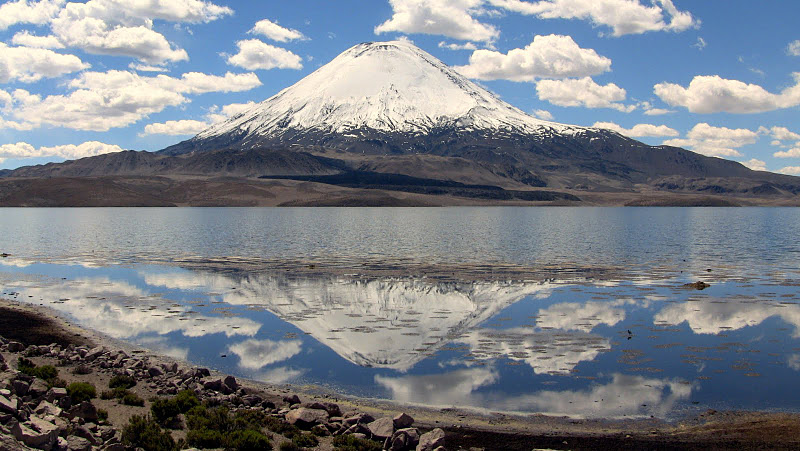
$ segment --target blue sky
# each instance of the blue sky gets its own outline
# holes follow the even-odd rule
[[[743,162],[754,168],[800,175],[800,31],[797,27],[800,3],[787,1],[711,0],[362,0],[312,1],[91,0],[87,2],[16,0],[0,4],[0,169],[128,149],[155,151],[194,135],[207,125],[265,99],[296,82],[353,45],[366,41],[408,39],[526,112],[557,122],[611,128],[651,144],[665,143]]]

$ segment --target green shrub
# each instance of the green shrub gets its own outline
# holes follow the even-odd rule
[[[223,436],[221,432],[213,429],[201,428],[203,429],[190,429],[187,433],[187,442],[190,446],[202,449],[213,448],[218,448],[222,447],[223,441]]]
[[[67,387],[67,393],[70,397],[73,403],[77,404],[97,397],[95,388],[92,384],[81,382],[74,382]]]
[[[122,431],[122,440],[125,445],[144,449],[146,451],[177,451],[177,446],[169,432],[163,430],[151,417],[134,415]]]
[[[137,383],[135,378],[131,376],[127,375],[116,375],[110,379],[109,384],[109,388],[114,389],[118,388],[129,389],[135,386]]]
[[[269,417],[261,410],[240,410],[235,413],[233,422],[234,422],[233,428],[243,430],[248,429],[259,430],[267,426],[268,420]]]
[[[151,411],[153,416],[156,421],[163,425],[173,421],[179,414],[186,413],[201,404],[195,393],[190,390],[183,390],[174,397],[166,399],[158,399],[154,400],[151,406]]]
[[[334,449],[342,451],[378,451],[382,450],[382,444],[375,441],[357,438],[351,435],[340,435],[334,437],[333,442]]]
[[[282,442],[279,447],[279,451],[301,451],[300,447],[298,445],[293,442],[289,441],[290,442]]]
[[[133,406],[143,407],[145,403],[144,399],[143,399],[134,393],[129,392],[123,396],[120,400],[124,405]]]
[[[237,451],[249,451],[272,450],[272,445],[267,436],[256,430],[248,429],[234,431],[227,436],[225,442],[225,447],[228,449],[233,449]]]
[[[109,414],[107,410],[103,409],[98,409],[97,412],[99,424],[105,424],[108,422],[108,418]]]
[[[291,439],[293,443],[302,448],[312,448],[316,447],[319,443],[318,439],[314,435],[302,434],[296,434]]]
[[[266,417],[265,423],[265,427],[274,432],[280,434],[290,437],[301,433],[300,429],[294,425],[288,423],[283,420],[273,417]]]
[[[121,399],[125,396],[131,392],[124,388],[118,387],[111,390],[107,390],[100,393],[100,398],[104,400],[115,399]]]
[[[38,367],[31,361],[22,357],[18,357],[18,370],[24,374],[38,378],[46,381],[49,383],[56,380],[58,373],[57,369],[51,365],[45,365]]]

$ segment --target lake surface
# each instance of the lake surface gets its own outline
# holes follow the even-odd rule
[[[800,411],[800,394],[796,390],[800,361],[800,209],[615,208],[277,209],[202,209],[0,209],[0,250],[12,256],[0,259],[0,294],[23,301],[50,306],[76,321],[110,336],[239,376],[276,383],[313,384],[348,394],[445,407],[458,406],[493,411],[532,412],[583,417],[672,417],[707,408]],[[701,280],[712,286],[702,291],[685,288],[684,284]],[[493,274],[498,267],[514,269]]]

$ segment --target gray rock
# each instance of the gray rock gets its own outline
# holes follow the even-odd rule
[[[86,421],[91,421],[93,422],[98,420],[97,410],[95,406],[89,401],[85,401],[80,404],[74,406],[67,411],[66,415],[69,419],[80,418],[84,419]]]
[[[69,451],[90,451],[92,448],[92,443],[88,440],[82,437],[72,435],[67,438],[68,446]]]
[[[60,416],[62,412],[62,409],[47,401],[43,399],[39,404],[34,410],[36,414],[43,417],[49,415]]]
[[[0,395],[0,411],[12,414],[12,415],[16,415],[18,411],[18,402],[16,398],[9,399],[4,396]]]
[[[51,449],[56,442],[58,435],[58,428],[53,424],[40,419],[34,416],[30,418],[30,421],[24,424],[16,422],[13,426],[11,431],[15,438],[28,446],[43,449]]]
[[[84,358],[87,362],[91,362],[95,360],[99,357],[104,353],[106,352],[104,348],[100,346],[98,346],[88,351]]]
[[[79,426],[73,429],[73,435],[80,437],[85,439],[91,443],[91,445],[99,445],[100,441],[90,430],[86,425],[82,426]]]
[[[375,421],[374,417],[365,413],[361,413],[344,419],[343,423],[349,425],[358,424],[366,424]]]
[[[291,405],[296,404],[300,404],[301,402],[300,398],[295,394],[291,395],[288,395],[283,397],[283,401]]]
[[[10,435],[0,434],[0,450],[7,451],[29,451],[30,448],[25,446]]]
[[[314,435],[322,437],[331,435],[330,429],[324,425],[323,424],[319,424],[312,427],[311,431]]]
[[[114,443],[108,445],[101,449],[104,451],[125,451],[125,446],[120,443]]]
[[[162,365],[162,366],[167,373],[176,373],[178,370],[178,365],[175,361],[170,363],[166,363]]]
[[[236,391],[239,387],[239,386],[234,376],[229,375],[225,378],[223,383],[232,391]]]
[[[155,366],[148,369],[148,374],[152,377],[156,377],[161,376],[165,373],[164,372],[161,368]]]
[[[25,346],[21,343],[16,341],[12,341],[8,343],[7,348],[10,352],[21,352],[25,350]]]
[[[419,443],[416,448],[417,451],[433,451],[440,446],[444,446],[445,442],[445,433],[441,428],[437,428],[427,433],[422,435],[419,440]]]
[[[19,379],[17,379],[12,382],[11,386],[14,392],[18,396],[26,396],[31,385],[27,382]]]
[[[384,417],[376,420],[368,424],[368,427],[374,438],[384,440],[390,437],[394,434],[394,426],[393,419],[388,417]]]
[[[402,451],[415,448],[418,444],[420,439],[420,435],[418,430],[414,428],[404,428],[396,431],[390,439],[390,445],[389,449],[393,451]]]
[[[195,377],[201,378],[210,376],[210,372],[209,369],[205,368],[197,368],[195,372]]]
[[[302,407],[291,411],[286,414],[285,418],[288,423],[295,425],[301,428],[309,429],[315,425],[326,423],[329,417],[326,411],[317,409],[307,409]]]
[[[414,421],[413,417],[405,413],[401,413],[393,418],[395,429],[402,429],[409,428],[413,425]]]
[[[63,398],[67,396],[67,392],[65,388],[53,387],[46,393],[45,397],[48,402],[53,402],[59,399]]]
[[[41,379],[35,378],[33,382],[29,385],[28,394],[33,397],[36,398],[43,396],[47,393],[49,389],[47,384]]]

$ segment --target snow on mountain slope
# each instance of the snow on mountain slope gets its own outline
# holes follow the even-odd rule
[[[245,112],[200,133],[194,140],[205,140],[227,135],[260,137],[280,141],[283,135],[294,137],[304,132],[346,134],[355,132],[354,137],[365,131],[423,134],[442,127],[453,127],[467,131],[480,130],[496,130],[527,134],[548,135],[556,133],[575,135],[587,129],[539,120],[504,102],[488,91],[467,79],[434,57],[406,41],[362,43],[349,49],[324,66],[297,83]]]

